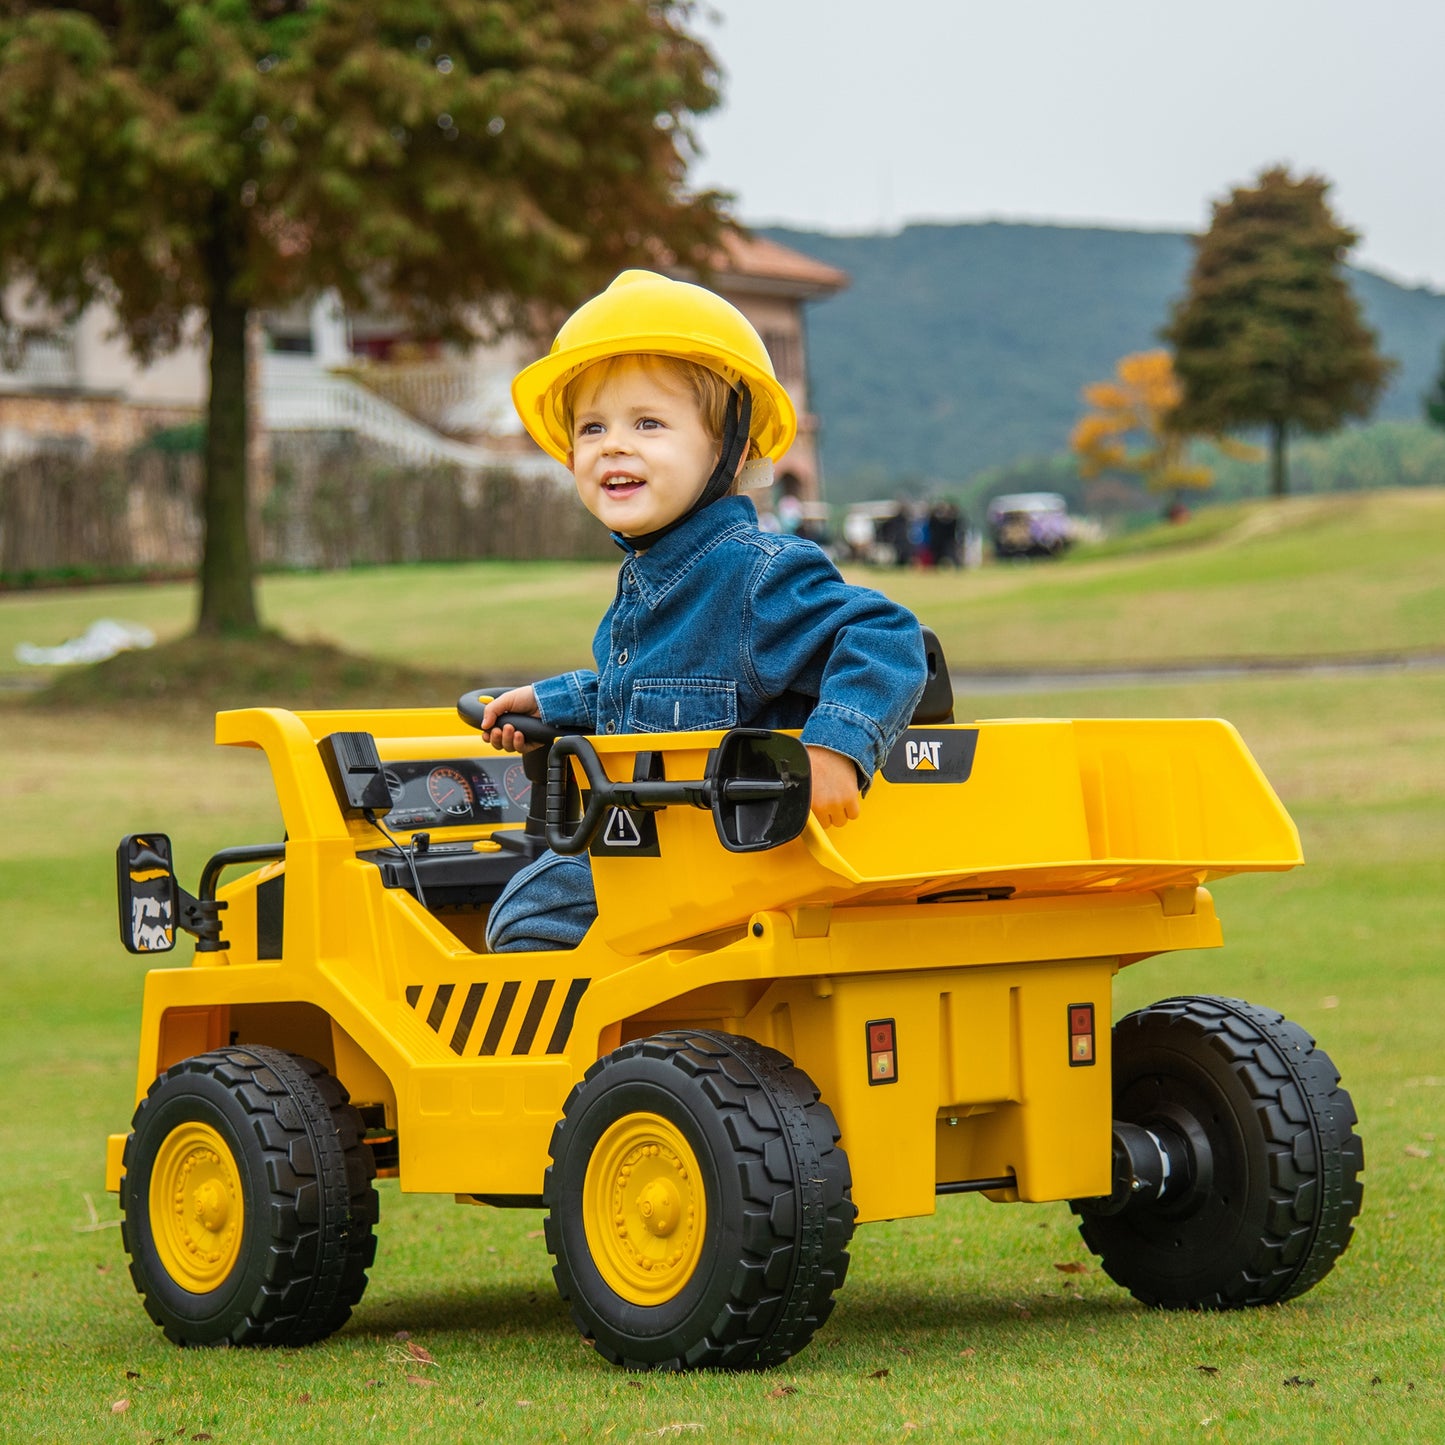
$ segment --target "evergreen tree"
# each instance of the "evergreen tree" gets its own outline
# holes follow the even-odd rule
[[[1436,426],[1445,429],[1445,347],[1442,347],[1440,371],[1431,389],[1424,397],[1424,410],[1427,421]]]
[[[1286,445],[1291,428],[1317,434],[1337,429],[1346,418],[1369,415],[1394,364],[1381,356],[1343,272],[1344,257],[1359,236],[1336,221],[1325,199],[1329,184],[1319,176],[1292,177],[1284,167],[1264,171],[1252,187],[1235,189],[1226,200],[1215,203],[1209,232],[1197,239],[1189,285],[1162,334],[1174,349],[1176,368],[1184,393],[1174,421],[1182,429],[1209,433],[1264,425],[1270,437],[1272,492],[1282,496],[1288,491]]]
[[[715,61],[686,28],[695,0],[134,0],[39,5],[0,0],[0,291],[20,280],[69,319],[97,298],[110,302],[135,353],[145,360],[177,346],[189,317],[201,313],[209,323],[211,350],[199,631],[244,633],[257,627],[246,487],[245,338],[249,313],[333,287],[350,308],[385,308],[432,337],[485,337],[574,303],[628,264],[655,264],[662,251],[694,260],[717,240],[726,197],[683,192],[693,116],[717,104]]]

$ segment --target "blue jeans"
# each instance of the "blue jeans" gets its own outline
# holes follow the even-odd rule
[[[576,948],[597,916],[597,907],[590,866],[587,856],[563,856],[548,850],[511,878],[489,914],[486,937],[489,952],[562,950]]]

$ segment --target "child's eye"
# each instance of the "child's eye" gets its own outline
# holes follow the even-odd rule
[[[651,417],[644,417],[639,420],[638,425],[639,429],[646,430],[651,430],[660,428],[664,425],[659,419]]]
[[[596,435],[602,431],[602,425],[598,422],[593,421],[579,423],[577,427],[577,436],[582,437]]]

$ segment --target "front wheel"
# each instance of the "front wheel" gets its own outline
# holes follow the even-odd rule
[[[1354,1131],[1357,1114],[1332,1062],[1303,1029],[1273,1011],[1225,998],[1199,996],[1168,999],[1120,1019],[1113,1034],[1115,1121],[1149,1132],[1161,1159],[1171,1162],[1158,1188],[1144,1189],[1126,1202],[1074,1200],[1082,1236],[1110,1276],[1146,1304],[1178,1309],[1225,1309],[1279,1302],[1301,1294],[1320,1281],[1349,1243],[1361,1202],[1362,1141]]]
[[[378,1210],[372,1154],[363,1140],[361,1120],[339,1083],[316,1062],[264,1046],[234,1046],[184,1060],[157,1079],[137,1109],[125,1149],[120,1199],[132,1277],[151,1316],[175,1344],[297,1345],[320,1339],[339,1329],[363,1294],[375,1249],[373,1230]]]
[[[629,1043],[594,1065],[570,1096],[554,1133],[546,1185],[548,1247],[555,1258],[554,1278],[580,1329],[609,1361],[634,1369],[757,1368],[777,1364],[800,1351],[832,1310],[833,1293],[844,1281],[855,1212],[850,1196],[851,1178],[834,1119],[807,1076],[784,1056],[743,1037],[708,1031],[666,1033]]]

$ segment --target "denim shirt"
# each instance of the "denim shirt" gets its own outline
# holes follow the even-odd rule
[[[555,726],[582,726],[595,733],[679,732],[749,726],[801,729],[803,741],[853,758],[866,786],[906,726],[925,686],[926,663],[919,623],[911,612],[875,591],[846,583],[826,555],[812,541],[760,531],[751,501],[731,495],[713,503],[642,553],[614,533],[627,555],[620,569],[616,596],[594,635],[596,669],[570,672],[534,685],[542,718]]]

